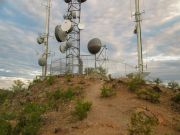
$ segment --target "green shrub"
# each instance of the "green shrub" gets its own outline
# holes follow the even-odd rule
[[[62,93],[62,97],[64,101],[68,101],[73,99],[74,97],[74,92],[72,88],[68,88],[65,92]]]
[[[172,81],[168,83],[168,87],[173,90],[177,90],[179,88],[179,84],[177,82],[173,81]]]
[[[143,112],[135,112],[137,113],[133,113],[131,117],[131,122],[128,129],[129,133],[129,135],[151,135],[153,131],[153,127],[157,125],[158,123],[157,119],[156,119],[153,117],[151,117],[147,115]]]
[[[68,88],[67,90],[62,92],[60,89],[59,91],[59,89],[54,92],[48,93],[47,94],[49,101],[49,105],[50,109],[56,109],[57,112],[59,108],[59,103],[63,101],[64,102],[72,100],[75,96],[75,94],[72,88]]]
[[[0,114],[0,119],[7,120],[12,120],[16,118],[16,113],[12,112],[5,112]]]
[[[136,93],[139,98],[150,101],[150,102],[155,103],[159,102],[160,94],[159,93],[154,91],[150,89],[139,89],[141,90],[137,90]]]
[[[85,68],[85,71],[84,71],[86,75],[91,74],[93,74],[95,72],[95,68],[92,68],[88,67],[90,68]]]
[[[23,109],[23,112],[27,114],[29,114],[35,112],[40,113],[44,113],[46,110],[46,106],[45,105],[41,105],[36,103],[27,103]]]
[[[175,130],[179,132],[180,132],[180,121],[178,121],[175,125]]]
[[[146,83],[145,82],[142,78],[138,77],[136,77],[132,79],[131,80],[128,84],[128,89],[134,92],[142,85]]]
[[[102,76],[106,76],[107,74],[107,70],[100,66],[99,68],[98,66],[96,70],[97,72],[98,73]]]
[[[0,119],[0,135],[13,135],[11,134],[12,132],[12,128],[10,123],[4,120]]]
[[[68,73],[66,75],[65,73],[65,78],[66,82],[71,82],[72,78],[72,75]]]
[[[110,97],[116,94],[114,90],[111,88],[109,88],[105,86],[104,85],[101,89],[101,97]]]
[[[47,94],[49,99],[52,100],[56,101],[59,100],[68,101],[73,99],[75,95],[73,89],[74,88],[68,88],[67,90],[63,92],[60,90],[59,89],[54,92],[50,93]]]
[[[77,101],[74,112],[73,113],[74,116],[80,120],[82,120],[87,117],[88,110],[89,111],[90,111],[92,104],[91,102],[87,102],[82,100],[78,101]]]
[[[49,76],[46,78],[48,85],[53,85],[53,84],[55,81],[55,76]]]
[[[27,135],[36,135],[41,126],[41,114],[45,112],[46,108],[44,105],[40,105],[35,103],[28,103],[23,109],[23,110],[19,117],[17,121],[17,124],[13,131],[13,135],[20,135],[18,134]]]
[[[59,100],[62,96],[61,90],[59,89],[54,92],[48,93],[47,92],[48,99],[51,100]]]
[[[173,101],[176,103],[180,104],[180,93],[179,93],[173,97],[172,100]]]
[[[163,81],[158,78],[157,77],[154,81],[154,83],[158,86],[162,83],[162,82]]]
[[[36,76],[34,80],[33,78],[33,83],[36,84],[41,82],[43,81],[39,78],[41,77]]]
[[[17,92],[25,90],[24,86],[25,84],[20,80],[15,80],[14,83],[11,88],[12,91]]]
[[[13,92],[12,91],[4,90],[0,90],[0,106],[2,104],[8,99],[12,98],[13,94]]]

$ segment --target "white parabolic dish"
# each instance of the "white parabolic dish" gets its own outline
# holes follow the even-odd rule
[[[61,26],[62,31],[69,33],[72,31],[73,27],[72,26],[72,22],[69,20],[64,20],[64,21]]]
[[[80,30],[84,30],[85,28],[85,24],[81,23],[80,24],[79,22],[78,27]]]

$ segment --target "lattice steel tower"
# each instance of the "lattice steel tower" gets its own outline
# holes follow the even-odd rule
[[[80,30],[79,26],[81,17],[81,6],[82,2],[84,2],[87,0],[70,0],[70,2],[68,2],[68,6],[67,15],[66,14],[65,18],[68,17],[68,19],[72,22],[73,30],[68,35],[68,42],[69,40],[72,44],[71,47],[68,48],[66,52],[66,66],[67,72],[72,73],[77,73],[82,74],[83,70],[82,72],[83,67],[82,69],[83,64],[81,59],[80,58],[81,53],[80,52]]]

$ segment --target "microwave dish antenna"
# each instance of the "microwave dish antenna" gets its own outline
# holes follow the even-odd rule
[[[67,49],[66,48],[66,43],[64,42],[62,42],[59,48],[60,52],[64,54],[65,53]]]
[[[66,41],[68,42],[62,42],[60,45],[59,49],[61,53],[65,53],[71,46],[72,48],[72,42],[70,41]]]
[[[78,26],[79,30],[84,30],[85,28],[85,24],[81,23],[79,23]]]
[[[69,3],[73,0],[64,0],[66,4],[67,3]]]
[[[88,50],[91,54],[95,55],[101,50],[102,44],[100,39],[98,38],[95,38],[91,39],[88,43]]]
[[[38,63],[40,67],[41,66],[42,67],[46,65],[46,57],[42,56],[42,57],[38,59]]]
[[[70,20],[64,20],[64,21],[61,26],[62,31],[69,33],[72,32],[73,28],[72,23]]]
[[[44,37],[43,36],[39,36],[37,39],[37,43],[39,44],[43,44],[44,42]]]
[[[55,35],[56,39],[58,42],[62,42],[66,41],[67,35],[68,34],[61,29],[61,25],[57,25],[55,28]]]
[[[87,1],[85,0],[76,0],[80,3],[83,3]]]

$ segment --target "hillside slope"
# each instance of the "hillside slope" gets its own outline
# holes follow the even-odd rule
[[[85,76],[63,77],[60,76],[50,81],[46,81],[35,83],[30,86],[28,91],[24,92],[18,92],[13,98],[8,100],[8,111],[13,112],[20,113],[24,105],[28,102],[42,104],[49,104],[49,100],[52,98],[48,98],[51,93],[56,92],[57,89],[61,89],[61,91],[65,91],[70,88],[75,91],[76,97],[70,100],[64,102],[58,101],[53,108],[54,109],[49,109],[42,114],[42,123],[40,128],[37,134],[40,135],[100,135],[128,135],[128,126],[131,120],[131,116],[134,111],[143,111],[148,112],[155,116],[158,120],[158,124],[155,128],[154,135],[179,135],[179,132],[175,129],[174,124],[175,122],[180,120],[180,114],[172,109],[170,100],[173,94],[164,88],[163,89],[161,94],[160,103],[152,103],[145,100],[139,99],[136,94],[128,90],[127,82],[122,79],[108,81],[109,84],[113,86],[113,88],[116,92],[116,95],[106,98],[102,98],[100,90],[107,81],[104,81],[100,79],[89,78]],[[90,111],[88,113],[87,118],[81,121],[75,119],[71,112],[75,109],[76,100],[83,99],[92,102],[92,106]],[[18,123],[18,119],[16,118],[9,121],[13,127]],[[3,112],[5,109],[0,108],[0,112]],[[4,103],[0,106],[4,108]]]

